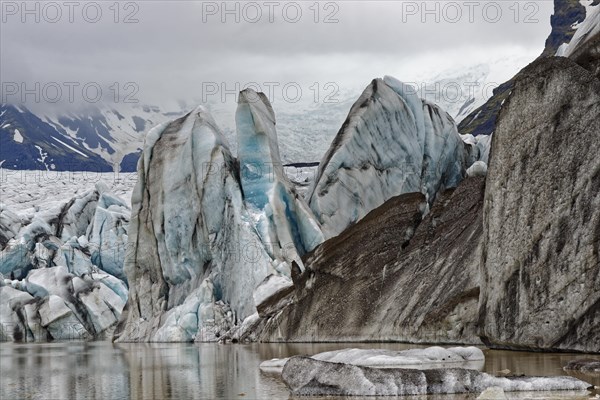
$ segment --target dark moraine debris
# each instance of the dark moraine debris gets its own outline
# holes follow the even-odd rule
[[[276,313],[271,309],[268,315],[261,315],[264,320],[258,338],[263,341],[313,342],[318,341],[402,341],[438,343],[479,343],[476,326],[479,291],[478,279],[482,228],[481,221],[485,178],[478,177],[464,180],[457,188],[447,190],[440,196],[425,219],[421,217],[425,201],[424,195],[418,193],[402,195],[391,199],[337,237],[328,240],[304,257],[305,270],[300,276],[294,275],[294,289],[289,295],[288,304]]]

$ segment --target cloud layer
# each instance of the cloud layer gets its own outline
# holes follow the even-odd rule
[[[2,82],[24,83],[30,88],[36,83],[58,82],[98,83],[105,89],[117,82],[120,98],[127,94],[125,83],[134,82],[138,90],[134,96],[142,102],[163,104],[182,99],[188,101],[201,98],[209,81],[233,90],[239,84],[276,82],[281,86],[295,81],[306,87],[317,81],[322,90],[326,82],[335,82],[342,90],[365,86],[371,78],[391,74],[407,81],[434,75],[438,71],[490,61],[516,55],[533,58],[541,52],[550,28],[551,1],[523,2],[463,2],[433,1],[424,2],[364,1],[322,2],[238,2],[154,1],[120,2],[117,8],[113,2],[82,3],[54,2],[2,2],[1,67]]]

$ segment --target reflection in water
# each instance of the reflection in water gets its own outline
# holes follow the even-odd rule
[[[350,347],[367,348],[382,348],[400,350],[424,346],[396,344],[251,344],[247,345],[191,344],[114,344],[105,342],[76,343],[0,344],[0,399],[27,398],[42,399],[289,399],[289,392],[277,375],[261,373],[258,366],[262,361],[273,358],[282,358],[300,354],[310,354]],[[582,355],[511,352],[486,350],[485,371],[493,373],[507,369],[515,374],[538,375],[566,375],[561,366]],[[471,399],[477,396],[431,396],[426,399]],[[589,376],[581,375],[580,378],[600,387],[600,376]],[[534,398],[548,398],[537,394]]]

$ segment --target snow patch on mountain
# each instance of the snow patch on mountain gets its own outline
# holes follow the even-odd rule
[[[571,56],[575,50],[596,35],[600,33],[600,3],[592,7],[593,1],[587,1],[585,5],[586,7],[586,18],[582,23],[578,25],[577,29],[573,37],[567,47],[563,48],[560,55],[567,57]]]
[[[20,133],[18,129],[15,129],[14,132],[13,140],[18,143],[23,143],[23,137]],[[10,124],[7,125],[10,126]]]

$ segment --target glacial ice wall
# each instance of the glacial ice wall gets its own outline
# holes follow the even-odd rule
[[[187,115],[174,121],[158,126],[149,132],[138,167],[138,181],[132,197],[132,216],[129,247],[125,261],[125,270],[130,283],[130,297],[127,314],[118,333],[120,340],[191,341],[199,335],[210,338],[222,331],[226,331],[237,318],[244,318],[254,312],[251,294],[253,289],[269,272],[271,267],[261,245],[254,234],[249,217],[244,211],[237,176],[237,166],[228,149],[226,141],[210,115],[204,108],[200,107]]]
[[[347,118],[320,164],[318,174],[309,196],[309,204],[321,224],[326,238],[335,236],[392,197],[405,193],[418,192],[424,193],[431,205],[437,193],[446,188],[456,186],[465,175],[466,170],[477,158],[472,156],[473,146],[463,142],[451,117],[438,107],[420,99],[414,89],[391,77],[373,80],[350,110]]]
[[[138,169],[139,180],[132,197],[132,222],[130,228],[130,246],[125,263],[125,269],[130,285],[130,298],[127,312],[117,333],[118,341],[212,341],[218,339],[256,313],[253,291],[270,275],[280,276],[291,284],[289,276],[290,263],[319,240],[320,231],[309,210],[294,194],[285,178],[279,157],[273,112],[267,101],[249,102],[246,93],[241,93],[238,113],[240,162],[232,156],[226,141],[210,114],[202,107],[175,121],[159,126],[149,133]],[[275,166],[275,173],[261,172],[253,167],[268,165]],[[268,292],[278,288],[267,285],[262,289]],[[254,93],[259,100],[265,95]]]

